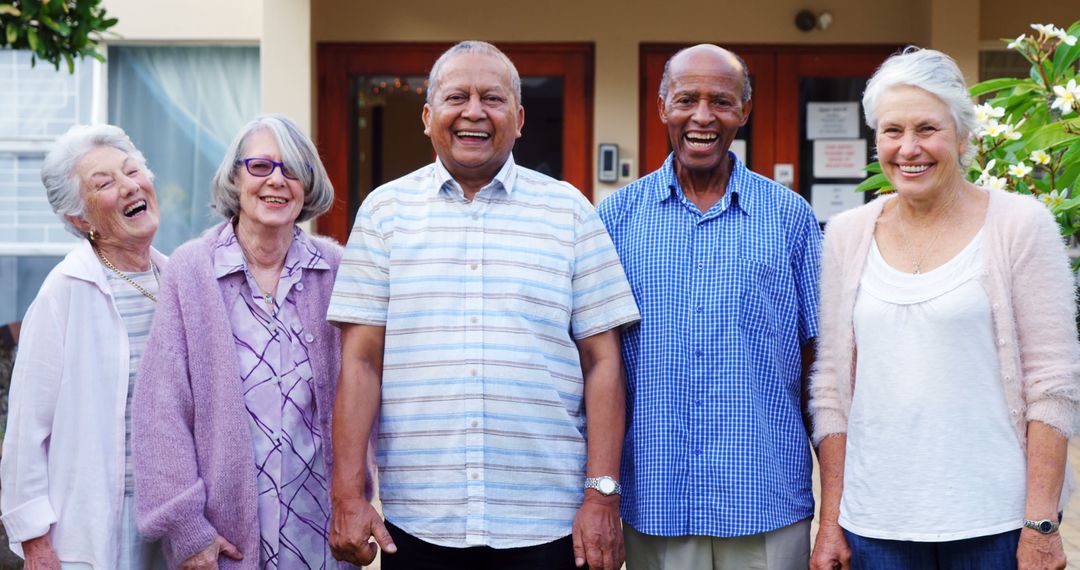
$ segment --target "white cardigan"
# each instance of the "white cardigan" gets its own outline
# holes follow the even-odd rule
[[[9,397],[9,414],[0,465],[0,517],[8,533],[12,550],[22,556],[21,542],[44,535],[51,530],[52,543],[61,562],[80,562],[102,569],[116,569],[123,502],[125,462],[125,411],[129,371],[128,337],[103,268],[88,241],[83,241],[50,272],[24,318]],[[151,249],[152,260],[161,268],[167,259]]]

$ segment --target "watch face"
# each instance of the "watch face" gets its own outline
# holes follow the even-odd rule
[[[1039,523],[1039,531],[1045,534],[1051,533],[1053,529],[1053,525],[1051,521],[1045,520]]]
[[[602,494],[607,495],[612,494],[615,490],[615,482],[610,478],[601,478],[598,483],[598,489]]]

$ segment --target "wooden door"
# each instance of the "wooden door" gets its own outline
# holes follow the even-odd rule
[[[427,75],[436,58],[452,44],[442,43],[325,43],[317,45],[318,93],[317,141],[337,196],[333,208],[318,220],[318,231],[344,242],[360,202],[374,187],[422,166],[435,155],[422,133],[421,110]],[[515,160],[521,165],[544,171],[573,184],[587,196],[592,197],[593,48],[591,44],[502,44],[498,46],[511,58],[521,75],[526,119],[522,137],[515,146]]]

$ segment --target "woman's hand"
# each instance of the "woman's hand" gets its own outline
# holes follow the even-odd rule
[[[1066,557],[1064,552],[1062,539],[1059,532],[1047,535],[1042,534],[1032,529],[1024,527],[1021,531],[1017,552],[1018,570],[1062,570],[1066,568]]]
[[[844,536],[842,528],[837,523],[822,523],[819,528],[810,562],[810,570],[833,570],[837,568],[847,570],[850,566],[851,552]]]
[[[60,570],[60,563],[55,551],[51,545],[51,541],[48,534],[40,537],[25,541],[22,544],[25,561],[25,570]]]
[[[243,555],[239,550],[220,535],[218,535],[210,545],[201,551],[190,557],[183,562],[180,567],[181,570],[216,570],[219,568],[218,561],[220,555],[223,555],[234,560],[243,560]]]

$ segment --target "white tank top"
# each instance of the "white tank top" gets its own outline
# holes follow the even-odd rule
[[[917,541],[951,541],[1020,529],[1025,506],[1026,460],[1008,413],[994,339],[990,302],[977,277],[982,267],[982,230],[965,249],[941,267],[920,275],[906,274],[889,266],[873,243],[855,302],[853,321],[857,351],[856,382],[848,428],[845,473],[839,521],[842,527],[863,537]]]

